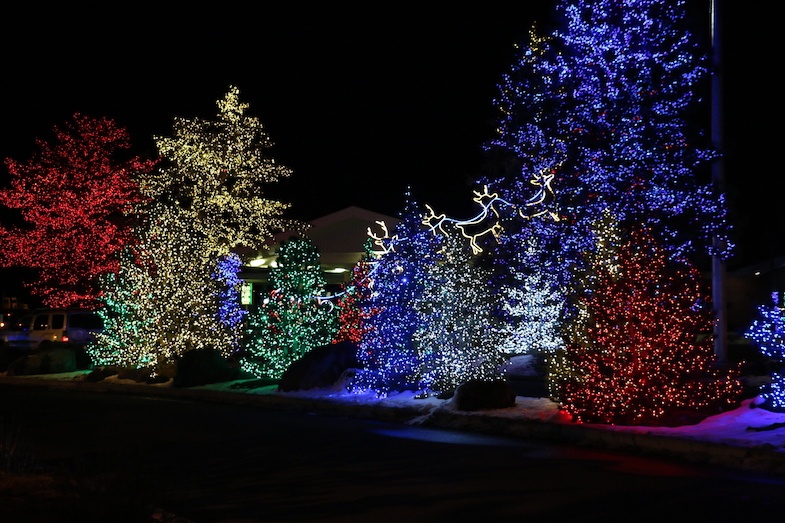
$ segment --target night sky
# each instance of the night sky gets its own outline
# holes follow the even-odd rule
[[[353,205],[395,216],[400,209],[407,184],[417,200],[459,218],[472,214],[471,190],[482,163],[482,144],[493,137],[496,85],[514,59],[513,43],[524,41],[533,20],[543,29],[552,26],[555,0],[527,0],[514,3],[487,1],[460,7],[446,3],[442,9],[404,2],[342,3],[283,2],[253,4],[229,2],[188,5],[184,12],[158,11],[149,5],[108,3],[89,11],[73,7],[3,7],[0,19],[0,54],[2,58],[0,156],[24,161],[33,153],[35,138],[49,139],[52,126],[66,122],[75,111],[94,117],[110,117],[130,131],[136,154],[154,156],[153,135],[171,135],[173,117],[213,118],[229,85],[237,85],[250,114],[261,119],[275,145],[269,154],[295,172],[278,190],[293,204],[292,216],[307,220]],[[735,265],[785,254],[785,216],[778,121],[781,117],[779,75],[782,46],[778,33],[783,8],[770,2],[720,0],[724,15],[722,24],[725,176],[739,247]],[[696,35],[709,42],[709,0],[689,0]],[[3,166],[0,181],[8,179]]]

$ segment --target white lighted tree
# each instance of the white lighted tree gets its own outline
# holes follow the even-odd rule
[[[434,263],[427,266],[427,281],[417,307],[422,317],[419,328],[414,336],[414,344],[417,350],[419,365],[419,383],[425,394],[437,394],[451,391],[461,384],[472,379],[489,380],[500,376],[499,369],[505,358],[499,348],[499,338],[492,314],[496,298],[495,293],[488,284],[490,273],[477,264],[478,259],[465,241],[464,236],[448,227],[447,234],[443,235],[438,255]]]

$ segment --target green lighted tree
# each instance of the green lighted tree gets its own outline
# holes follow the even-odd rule
[[[244,355],[241,362],[243,368],[259,377],[279,379],[290,364],[317,346],[328,344],[333,340],[338,329],[338,311],[324,296],[325,279],[322,272],[318,252],[313,242],[306,238],[293,237],[280,245],[275,267],[270,270],[269,281],[273,288],[269,295],[256,310],[249,315],[244,346]]]

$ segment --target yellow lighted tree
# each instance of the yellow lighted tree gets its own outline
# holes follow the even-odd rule
[[[245,114],[248,104],[240,103],[238,87],[231,86],[223,99],[217,102],[219,111],[217,120],[174,118],[173,137],[155,137],[156,146],[163,159],[162,167],[141,182],[141,191],[147,196],[181,208],[190,216],[193,228],[208,240],[208,249],[215,255],[225,255],[238,246],[257,248],[265,245],[275,232],[303,230],[303,225],[297,221],[285,219],[283,215],[291,205],[266,197],[267,186],[292,175],[291,169],[277,163],[267,152],[273,144],[259,119]]]
[[[157,365],[170,362],[191,349],[213,348],[228,358],[238,352],[243,316],[238,297],[240,261],[234,253],[239,246],[262,248],[277,232],[305,230],[302,223],[282,217],[290,205],[265,197],[266,185],[291,175],[291,170],[276,163],[265,151],[273,145],[258,119],[244,115],[248,105],[240,103],[238,89],[231,86],[224,99],[217,101],[219,111],[217,121],[175,118],[173,138],[155,137],[161,159],[161,168],[140,180],[141,191],[151,201],[139,210],[143,220],[138,232],[142,241],[123,256],[121,273],[105,281],[104,308],[108,327],[94,351],[94,357],[104,364],[115,363],[140,366]]]

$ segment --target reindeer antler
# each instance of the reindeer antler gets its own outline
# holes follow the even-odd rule
[[[430,213],[424,217],[422,221],[422,225],[427,225],[435,235],[435,229],[438,228],[443,234],[447,234],[442,227],[442,225],[446,219],[446,214],[441,214],[437,215],[431,206],[427,204],[424,204]],[[433,219],[436,219],[437,221],[435,225],[432,224]]]
[[[383,250],[374,252],[383,255],[394,250],[394,243],[397,238],[397,235],[390,238],[388,229],[384,221],[375,221],[382,228],[383,236],[378,236],[373,233],[370,226],[367,229],[368,236],[374,240],[374,244],[378,246]],[[392,240],[388,242],[389,246],[386,246],[384,240]]]

